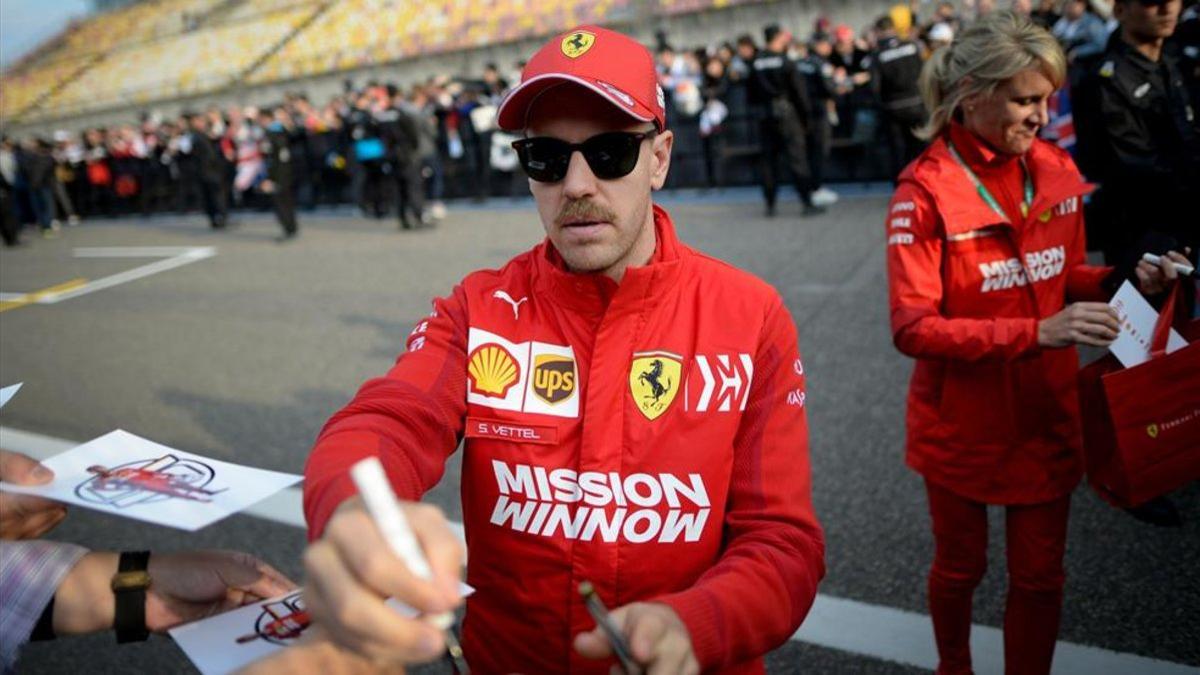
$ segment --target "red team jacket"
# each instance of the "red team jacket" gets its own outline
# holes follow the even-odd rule
[[[793,321],[777,293],[764,282],[682,245],[665,210],[654,208],[658,247],[648,266],[629,268],[619,286],[605,276],[569,274],[551,244],[543,243],[497,270],[472,273],[412,331],[405,352],[386,376],[367,382],[352,401],[326,424],[306,467],[304,501],[311,537],[318,537],[336,506],[355,492],[346,470],[361,456],[379,455],[401,497],[416,501],[442,477],[444,462],[465,436],[461,488],[469,561],[466,580],[478,590],[467,602],[463,644],[472,668],[481,673],[608,673],[609,664],[582,659],[570,646],[575,634],[595,627],[575,589],[589,579],[610,608],[641,600],[670,604],[687,626],[700,664],[708,671],[763,672],[760,655],[788,639],[808,612],[823,574],[823,536],[811,505],[804,376]]]
[[[1078,358],[1075,348],[1043,349],[1037,345],[1038,321],[1059,312],[1068,301],[1106,301],[1100,285],[1111,269],[1085,265],[1083,199],[1090,191],[1067,152],[1038,139],[1024,157],[1036,191],[1028,216],[1015,222],[1001,218],[984,201],[962,167],[951,157],[943,134],[901,176],[886,219],[892,336],[899,351],[917,359],[910,385],[907,419],[907,463],[928,479],[969,498],[987,503],[1014,504],[1045,502],[1072,491],[1083,472],[1076,380]],[[962,156],[994,194],[1004,194],[991,179],[1004,160],[956,123],[948,133]]]

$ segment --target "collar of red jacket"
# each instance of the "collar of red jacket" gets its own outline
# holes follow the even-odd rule
[[[656,298],[673,287],[683,266],[687,250],[679,241],[670,215],[658,205],[652,205],[656,240],[655,250],[649,262],[643,266],[629,266],[619,284],[601,273],[577,273],[568,271],[563,260],[548,238],[541,243],[535,256],[540,288],[553,294],[558,301],[583,311],[610,311],[616,299],[635,307]]]
[[[987,146],[976,136],[954,121],[948,132],[938,137],[923,156],[906,171],[901,180],[914,180],[923,186],[932,198],[942,219],[947,236],[993,226],[1002,225],[1016,228],[1036,222],[1039,215],[1070,197],[1086,195],[1095,188],[1083,180],[1067,152],[1038,138],[1024,157],[1033,179],[1035,191],[1034,201],[1024,224],[1015,225],[1000,218],[979,195],[973,182],[950,154],[946,142],[948,136],[965,160],[976,169],[994,165],[1008,160]]]
[[[948,132],[949,139],[953,142],[965,161],[976,171],[1002,167],[1010,163],[1018,161],[1019,157],[1000,153],[996,151],[989,145],[955,120],[950,124]]]

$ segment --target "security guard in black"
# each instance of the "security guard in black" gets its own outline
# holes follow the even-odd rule
[[[1088,179],[1101,184],[1088,215],[1096,221],[1092,230],[1093,244],[1099,243],[1104,248],[1106,262],[1130,269],[1143,252],[1161,253],[1170,247],[1200,249],[1200,227],[1196,227],[1197,186],[1200,186],[1200,122],[1192,108],[1176,56],[1164,48],[1161,38],[1148,49],[1146,36],[1133,32],[1128,14],[1119,10],[1131,5],[1143,5],[1139,9],[1153,13],[1152,7],[1172,11],[1178,16],[1179,0],[1118,0],[1118,12],[1123,26],[1112,34],[1105,53],[1072,93],[1078,143],[1078,162]]]
[[[296,175],[291,149],[292,119],[284,107],[278,107],[273,109],[268,108],[260,112],[258,121],[263,130],[263,136],[260,142],[260,150],[265,158],[267,178],[261,187],[270,194],[276,217],[284,231],[277,241],[285,241],[295,238],[298,233],[295,189]]]
[[[926,114],[918,83],[924,62],[918,44],[897,37],[893,20],[885,15],[876,22],[876,29],[880,36],[876,50],[869,57],[871,79],[882,114],[882,121],[887,134],[893,179],[921,153],[925,144],[916,136],[915,129],[925,122]]]
[[[792,35],[775,24],[764,28],[766,47],[755,54],[749,81],[748,98],[759,121],[760,167],[767,216],[774,215],[779,179],[782,173],[779,164],[780,154],[784,156],[791,171],[803,208],[803,215],[816,215],[824,210],[813,204],[811,196],[815,188],[808,159],[807,138],[807,122],[811,107],[806,84],[794,61],[786,53]]]

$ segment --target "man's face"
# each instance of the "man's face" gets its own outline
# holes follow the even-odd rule
[[[1086,10],[1086,3],[1079,0],[1070,0],[1065,7],[1065,16],[1072,20],[1076,20],[1083,16]]]
[[[628,265],[644,265],[653,253],[655,241],[651,204],[651,191],[662,186],[668,172],[673,133],[665,131],[641,142],[637,164],[630,173],[620,178],[606,180],[596,177],[581,152],[572,153],[566,177],[553,183],[530,180],[530,186],[547,236],[571,271],[604,273],[618,280]],[[615,131],[643,132],[652,130],[652,122],[640,122],[626,115],[607,100],[581,87],[568,84],[554,87],[538,97],[529,111],[527,137],[549,136],[571,143],[580,143],[598,134]]]
[[[1155,4],[1144,4],[1137,0],[1128,0],[1114,4],[1114,15],[1127,33],[1137,38],[1149,41],[1167,38],[1174,33],[1182,7],[1181,0],[1169,0]]]

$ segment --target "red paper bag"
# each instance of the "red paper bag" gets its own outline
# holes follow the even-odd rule
[[[1150,361],[1125,369],[1111,353],[1080,370],[1079,384],[1085,456],[1089,483],[1102,498],[1119,507],[1135,506],[1200,478],[1200,321],[1177,322],[1178,331],[1191,342],[1185,347],[1169,354],[1164,353],[1181,286],[1177,285],[1162,309],[1155,331]]]

